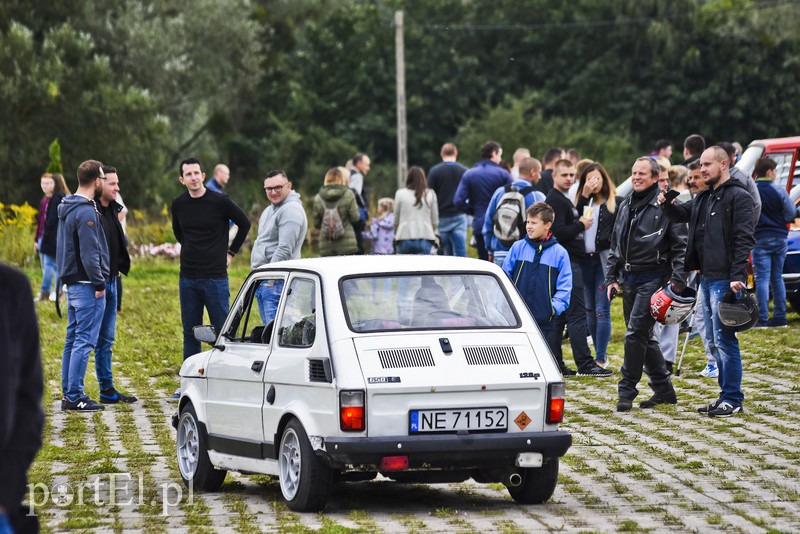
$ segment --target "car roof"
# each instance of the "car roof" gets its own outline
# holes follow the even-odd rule
[[[800,146],[800,136],[790,137],[754,140],[749,145],[760,145],[771,150],[790,149],[794,149]]]
[[[494,271],[496,275],[499,267],[490,262],[471,258],[430,255],[360,255],[358,256],[344,256],[309,258],[283,261],[260,266],[254,271],[265,271],[277,269],[314,271],[325,277],[339,278],[356,274],[364,274],[394,272],[457,271]]]

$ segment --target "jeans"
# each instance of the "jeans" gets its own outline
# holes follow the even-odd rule
[[[608,250],[590,255],[582,260],[583,274],[584,296],[588,329],[593,341],[596,353],[595,360],[604,363],[607,359],[607,348],[610,341],[612,327],[610,313],[610,303],[607,297],[605,282],[604,264],[608,256]]]
[[[57,276],[57,264],[56,257],[41,252],[41,244],[42,238],[38,239],[40,253],[39,253],[41,266],[43,274],[40,290],[43,292],[51,292],[53,285],[53,280],[56,279],[56,284],[58,283]]]
[[[424,239],[404,239],[396,242],[396,252],[399,254],[406,254],[427,255],[431,254],[432,245],[431,241]]]
[[[787,238],[769,237],[757,240],[752,253],[755,276],[756,294],[759,307],[759,321],[767,322],[769,314],[769,302],[770,290],[772,291],[773,307],[773,319],[780,321],[786,321],[786,294],[782,276],[784,263],[787,252]]]
[[[91,351],[96,347],[105,307],[105,298],[95,298],[95,289],[91,284],[77,283],[68,286],[67,298],[68,306],[68,322],[65,343],[62,356],[62,391],[69,401],[75,402],[84,395],[84,379]]]
[[[266,285],[270,280],[265,280],[260,283],[255,295],[258,305],[259,312],[263,325],[268,325],[276,316],[280,298],[284,284],[284,280],[274,280],[271,285]]]
[[[14,534],[14,530],[12,528],[10,521],[8,517],[5,513],[0,513],[0,534]]]
[[[99,386],[101,390],[108,389],[114,387],[111,367],[112,351],[115,339],[115,335],[117,312],[117,286],[116,279],[119,277],[114,277],[112,280],[106,283],[105,305],[96,348],[95,351],[95,367]]]
[[[729,280],[703,278],[701,284],[703,295],[703,311],[706,327],[706,339],[710,350],[715,357],[719,372],[718,381],[721,389],[720,400],[729,402],[734,406],[741,406],[744,398],[741,388],[742,370],[742,363],[738,340],[734,331],[729,329],[722,324],[716,311],[724,295],[730,288]]]
[[[453,215],[455,216],[442,217],[439,219],[438,230],[440,236],[441,248],[444,255],[453,256],[466,257],[467,218],[465,214]]]
[[[624,363],[620,370],[622,376],[618,384],[619,399],[633,400],[638,394],[637,385],[641,379],[645,365],[650,373],[650,386],[657,395],[674,395],[674,390],[669,378],[662,353],[654,332],[655,320],[650,313],[650,298],[665,283],[661,277],[647,282],[636,284],[626,284],[623,293],[623,312],[627,327],[624,345]]]
[[[229,309],[230,296],[228,278],[202,279],[194,279],[181,277],[179,284],[179,294],[181,306],[181,317],[183,329],[183,360],[201,351],[201,343],[194,338],[193,327],[203,324],[203,307],[208,311],[209,318],[217,333],[220,333]]]
[[[695,330],[702,340],[707,361],[707,364],[717,365],[716,359],[710,349],[708,344],[707,337],[705,317],[703,311],[703,302],[705,301],[701,283],[698,288],[697,299],[694,315],[694,325],[693,332]]]
[[[567,327],[573,357],[579,372],[587,371],[596,365],[594,361],[586,339],[588,330],[586,316],[586,309],[584,303],[584,292],[581,262],[571,260],[573,283],[569,306],[566,311],[554,320],[555,325],[548,340],[549,345],[553,351],[555,357],[559,364],[563,364],[563,359],[561,343],[564,327]]]

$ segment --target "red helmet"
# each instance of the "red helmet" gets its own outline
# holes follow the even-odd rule
[[[672,289],[672,284],[668,284],[653,294],[650,301],[650,314],[660,323],[668,326],[678,324],[689,316],[693,309],[696,302],[696,291],[690,287],[686,287],[677,295]]]

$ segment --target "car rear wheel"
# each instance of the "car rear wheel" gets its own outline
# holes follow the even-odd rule
[[[559,462],[558,458],[552,458],[547,461],[539,468],[523,468],[518,471],[522,478],[522,482],[517,486],[508,486],[509,495],[517,502],[523,504],[538,504],[546,502],[552,495],[555,489],[557,483],[559,466]]]
[[[191,404],[187,404],[182,411],[178,423],[176,444],[178,466],[182,479],[187,486],[205,491],[215,491],[219,489],[225,478],[227,470],[216,470],[209,459],[206,438],[200,426],[194,409]]]
[[[333,471],[322,464],[313,451],[306,433],[298,420],[292,419],[284,429],[280,445],[279,457],[280,485],[283,496],[291,510],[299,512],[314,512],[322,510],[325,506],[332,487],[334,475]]]

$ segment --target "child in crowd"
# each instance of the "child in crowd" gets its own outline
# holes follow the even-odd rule
[[[568,253],[557,241],[550,230],[554,219],[554,210],[545,202],[536,202],[527,209],[526,237],[512,244],[502,268],[511,279],[528,306],[529,310],[539,326],[551,349],[556,354],[560,354],[553,348],[552,343],[560,343],[561,339],[556,340],[554,322],[555,318],[566,311],[569,305],[572,283],[572,273]],[[558,362],[563,369],[565,362]]]
[[[394,202],[392,198],[386,197],[378,200],[378,216],[373,217],[369,233],[366,237],[372,240],[372,253],[385,255],[394,253],[394,232],[393,228],[394,216]]]

